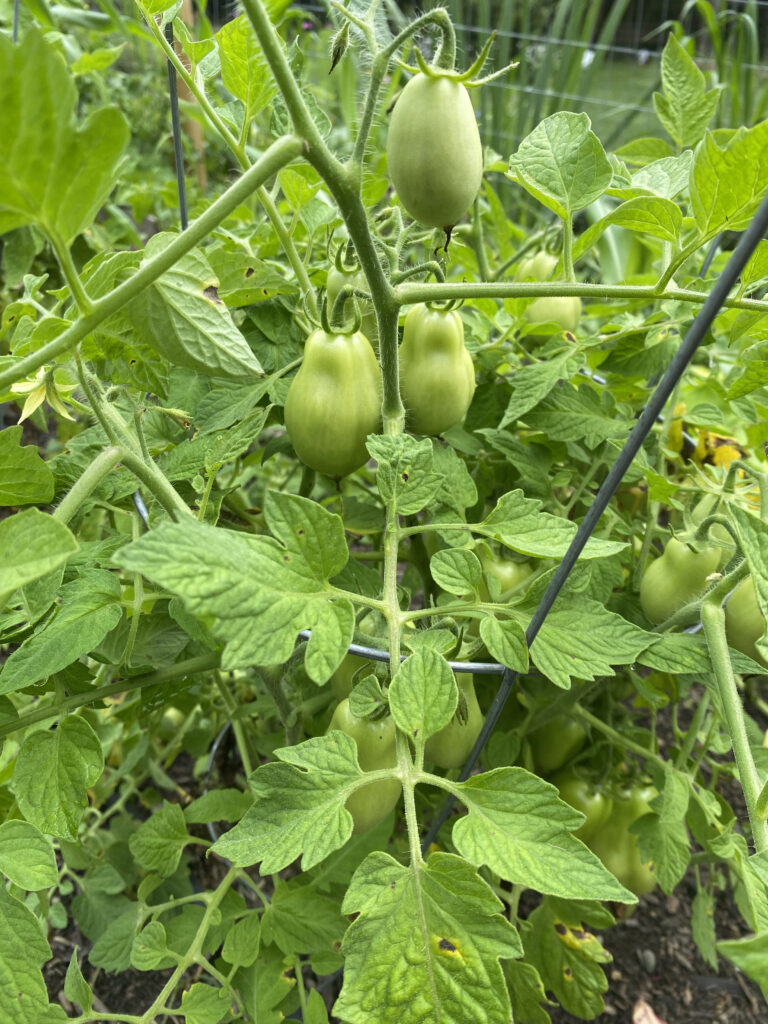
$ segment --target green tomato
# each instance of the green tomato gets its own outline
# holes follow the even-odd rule
[[[369,291],[369,286],[366,277],[361,269],[346,270],[342,267],[333,266],[329,271],[327,276],[326,291],[328,315],[330,320],[336,299],[344,286]],[[345,301],[343,313],[344,317],[349,319],[353,316],[354,302],[358,303],[361,316],[360,330],[369,340],[375,349],[378,345],[378,328],[376,316],[372,302],[359,298],[351,297]]]
[[[350,708],[348,699],[343,699],[335,710],[328,728],[328,734],[337,729],[354,739],[357,747],[357,756],[360,767],[364,772],[397,767],[395,728],[392,718],[388,716],[374,721],[354,715]],[[383,820],[395,806],[400,796],[401,783],[396,779],[373,782],[357,790],[347,799],[345,806],[354,819],[353,832],[358,833],[365,832]]]
[[[378,432],[381,420],[381,378],[375,354],[367,338],[360,331],[352,335],[330,334],[318,329],[307,339],[302,363],[289,388],[284,410],[285,425],[297,455],[308,467],[332,477],[342,477],[361,467],[369,458],[365,444],[368,434]]]
[[[651,891],[656,885],[653,864],[642,860],[637,843],[637,838],[629,829],[634,822],[650,811],[650,801],[659,794],[652,785],[634,785],[620,790],[613,795],[613,805],[610,817],[592,836],[587,844],[609,870],[625,887],[639,896]]]
[[[759,607],[753,578],[749,576],[743,580],[729,596],[725,605],[725,618],[726,632],[729,646],[748,656],[760,664],[768,664],[757,648],[757,641],[763,637],[766,627],[766,621]]]
[[[460,315],[454,310],[431,309],[423,303],[411,308],[405,319],[403,339],[400,351],[400,386],[409,428],[416,433],[437,435],[457,424],[462,420],[471,402],[475,388],[475,377],[472,359],[464,344],[464,331]]]
[[[547,776],[555,772],[573,757],[583,746],[587,738],[586,730],[579,722],[561,714],[535,730],[527,737],[532,757],[533,765],[537,774]]]
[[[703,548],[696,553],[672,537],[668,542],[662,555],[645,570],[640,587],[640,603],[645,616],[653,623],[663,622],[681,608],[702,594],[707,587],[707,578],[718,569],[720,561],[720,548]]]
[[[488,546],[484,543],[478,546],[477,551],[486,577],[497,579],[500,589],[499,602],[503,602],[523,583],[533,574],[533,567],[529,561],[519,561],[494,554]],[[484,600],[490,600],[490,594],[484,580],[479,589]]]
[[[573,834],[583,842],[588,842],[609,819],[611,815],[613,802],[603,789],[587,779],[575,774],[572,770],[564,769],[553,778],[553,784],[557,786],[561,799],[585,815],[586,820]]]
[[[563,330],[574,332],[578,326],[581,318],[582,306],[580,297],[553,296],[538,298],[526,307],[524,315],[528,322],[534,324],[555,323]],[[548,279],[558,262],[558,257],[543,251],[530,258],[521,261],[516,272],[517,280],[522,281],[531,279],[542,282]]]
[[[390,178],[402,204],[411,217],[428,227],[448,229],[457,223],[472,205],[482,183],[483,163],[482,146],[472,102],[465,85],[431,68],[431,74],[417,73],[405,86],[392,111],[387,140],[387,161]]]
[[[466,717],[460,722],[458,709],[450,723],[438,732],[429,737],[425,745],[425,759],[445,769],[456,768],[463,766],[476,741],[482,727],[484,718],[478,703],[472,674],[458,674],[457,680],[460,696],[463,695],[466,706]]]
[[[331,677],[330,682],[334,694],[339,701],[349,696],[354,685],[358,680],[371,673],[373,669],[372,663],[368,660],[353,654],[347,653],[339,666]]]

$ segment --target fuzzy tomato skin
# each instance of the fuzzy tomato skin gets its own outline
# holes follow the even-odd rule
[[[368,339],[360,332],[351,335],[330,334],[318,329],[307,339],[303,361],[289,388],[284,409],[285,425],[297,455],[309,467],[332,477],[342,477],[361,467],[369,458],[365,443],[367,435],[378,431],[381,419],[381,379],[375,354]]]
[[[475,692],[472,674],[461,674],[456,677],[458,686],[465,699],[467,710],[466,720],[462,723],[456,715],[443,729],[429,737],[425,745],[425,759],[445,769],[456,768],[463,766],[482,728],[484,717],[480,709]]]
[[[765,634],[766,621],[759,607],[752,577],[744,578],[729,596],[725,605],[725,620],[727,639],[730,646],[751,658],[760,664],[766,665],[765,658],[761,655],[756,646],[757,641]]]
[[[460,315],[454,310],[431,309],[423,303],[411,308],[405,319],[403,339],[400,349],[400,383],[408,427],[415,433],[437,435],[460,422],[470,405],[475,389],[474,364],[464,344],[464,331]]]
[[[390,179],[405,210],[416,220],[429,227],[446,229],[456,224],[472,205],[482,182],[483,165],[482,146],[472,102],[464,85],[443,75],[418,73],[405,86],[392,111],[387,141],[387,160]]]
[[[668,542],[662,555],[649,565],[643,576],[640,587],[640,603],[645,616],[653,623],[663,622],[681,608],[704,592],[708,576],[717,570],[721,553],[719,548],[704,548],[695,553],[684,544],[672,537]]]
[[[592,782],[575,774],[572,770],[564,769],[552,780],[559,790],[560,798],[571,806],[585,815],[586,821],[573,833],[577,838],[586,843],[604,826],[611,816],[613,802],[603,789]]]
[[[369,291],[366,277],[361,269],[353,270],[348,273],[334,266],[329,271],[327,276],[326,289],[329,319],[336,299],[344,286]],[[378,344],[378,328],[376,316],[372,303],[363,299],[350,298],[344,302],[344,317],[349,318],[353,316],[354,301],[358,303],[361,316],[360,330],[369,340],[375,349]]]
[[[530,324],[556,323],[565,331],[575,332],[581,318],[582,306],[580,297],[552,296],[535,299],[525,310],[524,316]],[[543,282],[548,279],[558,262],[557,257],[543,251],[530,258],[524,260],[519,264],[516,276],[519,281],[530,279]]]
[[[364,772],[397,766],[395,725],[390,715],[375,721],[355,716],[350,708],[348,699],[343,699],[335,710],[327,731],[339,730],[354,739],[357,747],[358,764]],[[355,791],[347,800],[345,806],[353,817],[355,833],[365,832],[383,820],[395,806],[400,796],[401,784],[397,779],[390,779],[371,783]]]

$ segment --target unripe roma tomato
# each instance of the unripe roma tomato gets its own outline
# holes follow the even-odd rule
[[[472,205],[482,182],[483,164],[482,146],[474,111],[468,91],[463,84],[435,70],[434,74],[417,73],[405,86],[392,111],[387,141],[387,157],[389,176],[403,206],[414,219],[429,227],[448,229],[457,223]]]
[[[307,340],[302,364],[290,385],[284,408],[285,425],[297,455],[310,468],[333,477],[345,476],[364,464],[369,457],[365,444],[367,435],[378,431],[381,419],[381,378],[375,354],[368,339],[360,332],[351,335],[327,333],[318,329]]]
[[[526,307],[524,315],[527,321],[532,324],[557,323],[563,330],[574,332],[578,326],[581,318],[582,306],[580,297],[553,296],[538,298]],[[558,257],[543,251],[530,258],[520,261],[516,276],[518,281],[529,279],[542,282],[548,279],[558,262]]]
[[[677,611],[703,593],[707,585],[707,577],[718,569],[721,553],[719,548],[704,548],[695,553],[684,544],[672,537],[668,542],[662,555],[649,565],[643,576],[640,587],[640,603],[646,617],[653,623],[663,622]]]
[[[465,720],[459,721],[458,712],[443,729],[429,737],[425,745],[425,759],[445,769],[456,768],[463,766],[475,743],[482,727],[484,718],[478,703],[472,674],[459,674],[456,678],[460,693],[464,696],[467,714]]]
[[[725,620],[727,639],[730,646],[761,664],[767,663],[756,647],[756,643],[765,633],[766,621],[759,607],[752,576],[744,579],[729,596],[725,605]]]
[[[375,721],[355,716],[350,708],[348,699],[344,699],[335,710],[328,728],[328,733],[338,728],[356,742],[358,762],[364,772],[397,766],[395,726],[390,715]],[[345,806],[353,817],[355,833],[367,831],[385,818],[398,802],[402,784],[396,779],[373,782],[356,790],[347,800]]]
[[[400,349],[400,381],[402,398],[406,409],[406,423],[414,433],[437,435],[459,423],[469,407],[475,390],[475,377],[472,359],[464,344],[464,332],[461,317],[457,311],[431,308],[424,304],[419,304],[411,308],[405,319],[403,339]]]

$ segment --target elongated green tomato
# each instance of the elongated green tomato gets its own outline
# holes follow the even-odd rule
[[[381,381],[377,360],[369,341],[362,332],[346,335],[317,330],[307,340],[302,363],[289,388],[284,410],[285,425],[297,455],[309,467],[332,477],[342,477],[361,467],[369,457],[365,444],[367,435],[378,431],[381,419]]]
[[[457,223],[470,208],[481,186],[483,167],[482,146],[472,102],[465,85],[431,68],[431,74],[417,73],[405,86],[392,111],[387,140],[387,159],[389,175],[400,201],[412,218],[429,227],[448,229]]]
[[[431,761],[443,769],[458,768],[464,764],[476,741],[482,727],[484,718],[478,703],[472,674],[459,674],[456,678],[460,693],[464,698],[466,706],[466,715],[463,721],[460,720],[458,709],[452,720],[441,730],[430,737],[425,743],[425,760]]]
[[[464,344],[464,332],[461,318],[457,311],[431,308],[424,304],[419,304],[411,308],[405,319],[403,339],[400,349],[400,385],[409,429],[416,433],[437,435],[460,422],[470,405],[475,388],[475,377],[472,359]]]
[[[331,677],[330,682],[334,694],[339,701],[349,696],[356,680],[361,679],[373,669],[371,662],[354,654],[348,653]]]
[[[610,818],[613,804],[612,800],[604,790],[589,779],[580,776],[566,768],[553,778],[553,784],[557,786],[562,800],[585,815],[586,820],[573,834],[583,842],[587,843]]]
[[[343,699],[335,710],[328,728],[329,735],[333,730],[340,730],[355,740],[359,765],[364,772],[397,767],[395,728],[391,715],[375,721],[355,716],[350,708],[348,699]],[[395,806],[400,796],[401,784],[397,779],[373,782],[357,790],[346,800],[345,807],[353,817],[355,833],[365,832],[383,820]]]
[[[619,790],[613,794],[613,804],[610,819],[592,835],[587,844],[603,863],[625,887],[639,896],[649,892],[655,887],[656,881],[653,864],[642,860],[635,835],[628,830],[634,822],[650,811],[650,802],[658,793],[653,786],[640,784]]]
[[[766,622],[758,603],[753,579],[751,576],[744,579],[729,596],[725,605],[725,619],[727,638],[730,646],[751,658],[760,664],[767,665],[766,660],[757,649],[756,644],[765,632]]]
[[[572,332],[578,327],[581,318],[582,306],[580,297],[552,296],[535,299],[525,310],[524,316],[529,323],[536,324],[555,323],[563,329]],[[521,261],[518,267],[516,277],[520,282],[531,279],[542,282],[548,279],[558,262],[558,257],[543,251],[530,258]]]
[[[347,271],[342,267],[332,266],[327,275],[326,290],[329,318],[333,310],[336,299],[343,288],[348,287],[368,291],[368,283],[362,270],[358,268]],[[357,301],[361,316],[360,330],[369,340],[375,350],[378,346],[378,324],[372,302],[361,298],[348,298],[344,304],[344,317],[351,318],[353,314],[354,302]]]
[[[681,608],[702,594],[707,587],[707,577],[716,571],[720,562],[720,549],[712,547],[695,552],[673,537],[668,542],[662,555],[645,570],[640,587],[640,603],[646,617],[653,623],[663,622]]]
[[[531,753],[535,770],[540,775],[551,775],[564,765],[583,747],[587,737],[586,729],[577,721],[564,715],[559,715],[529,734],[527,738]]]

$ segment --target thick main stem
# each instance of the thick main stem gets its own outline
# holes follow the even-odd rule
[[[747,735],[743,710],[730,659],[725,628],[725,614],[722,605],[706,599],[701,608],[701,618],[711,658],[716,683],[722,704],[731,741],[752,829],[754,845],[757,852],[768,850],[768,824],[758,816],[757,807],[761,789],[760,781]]]

